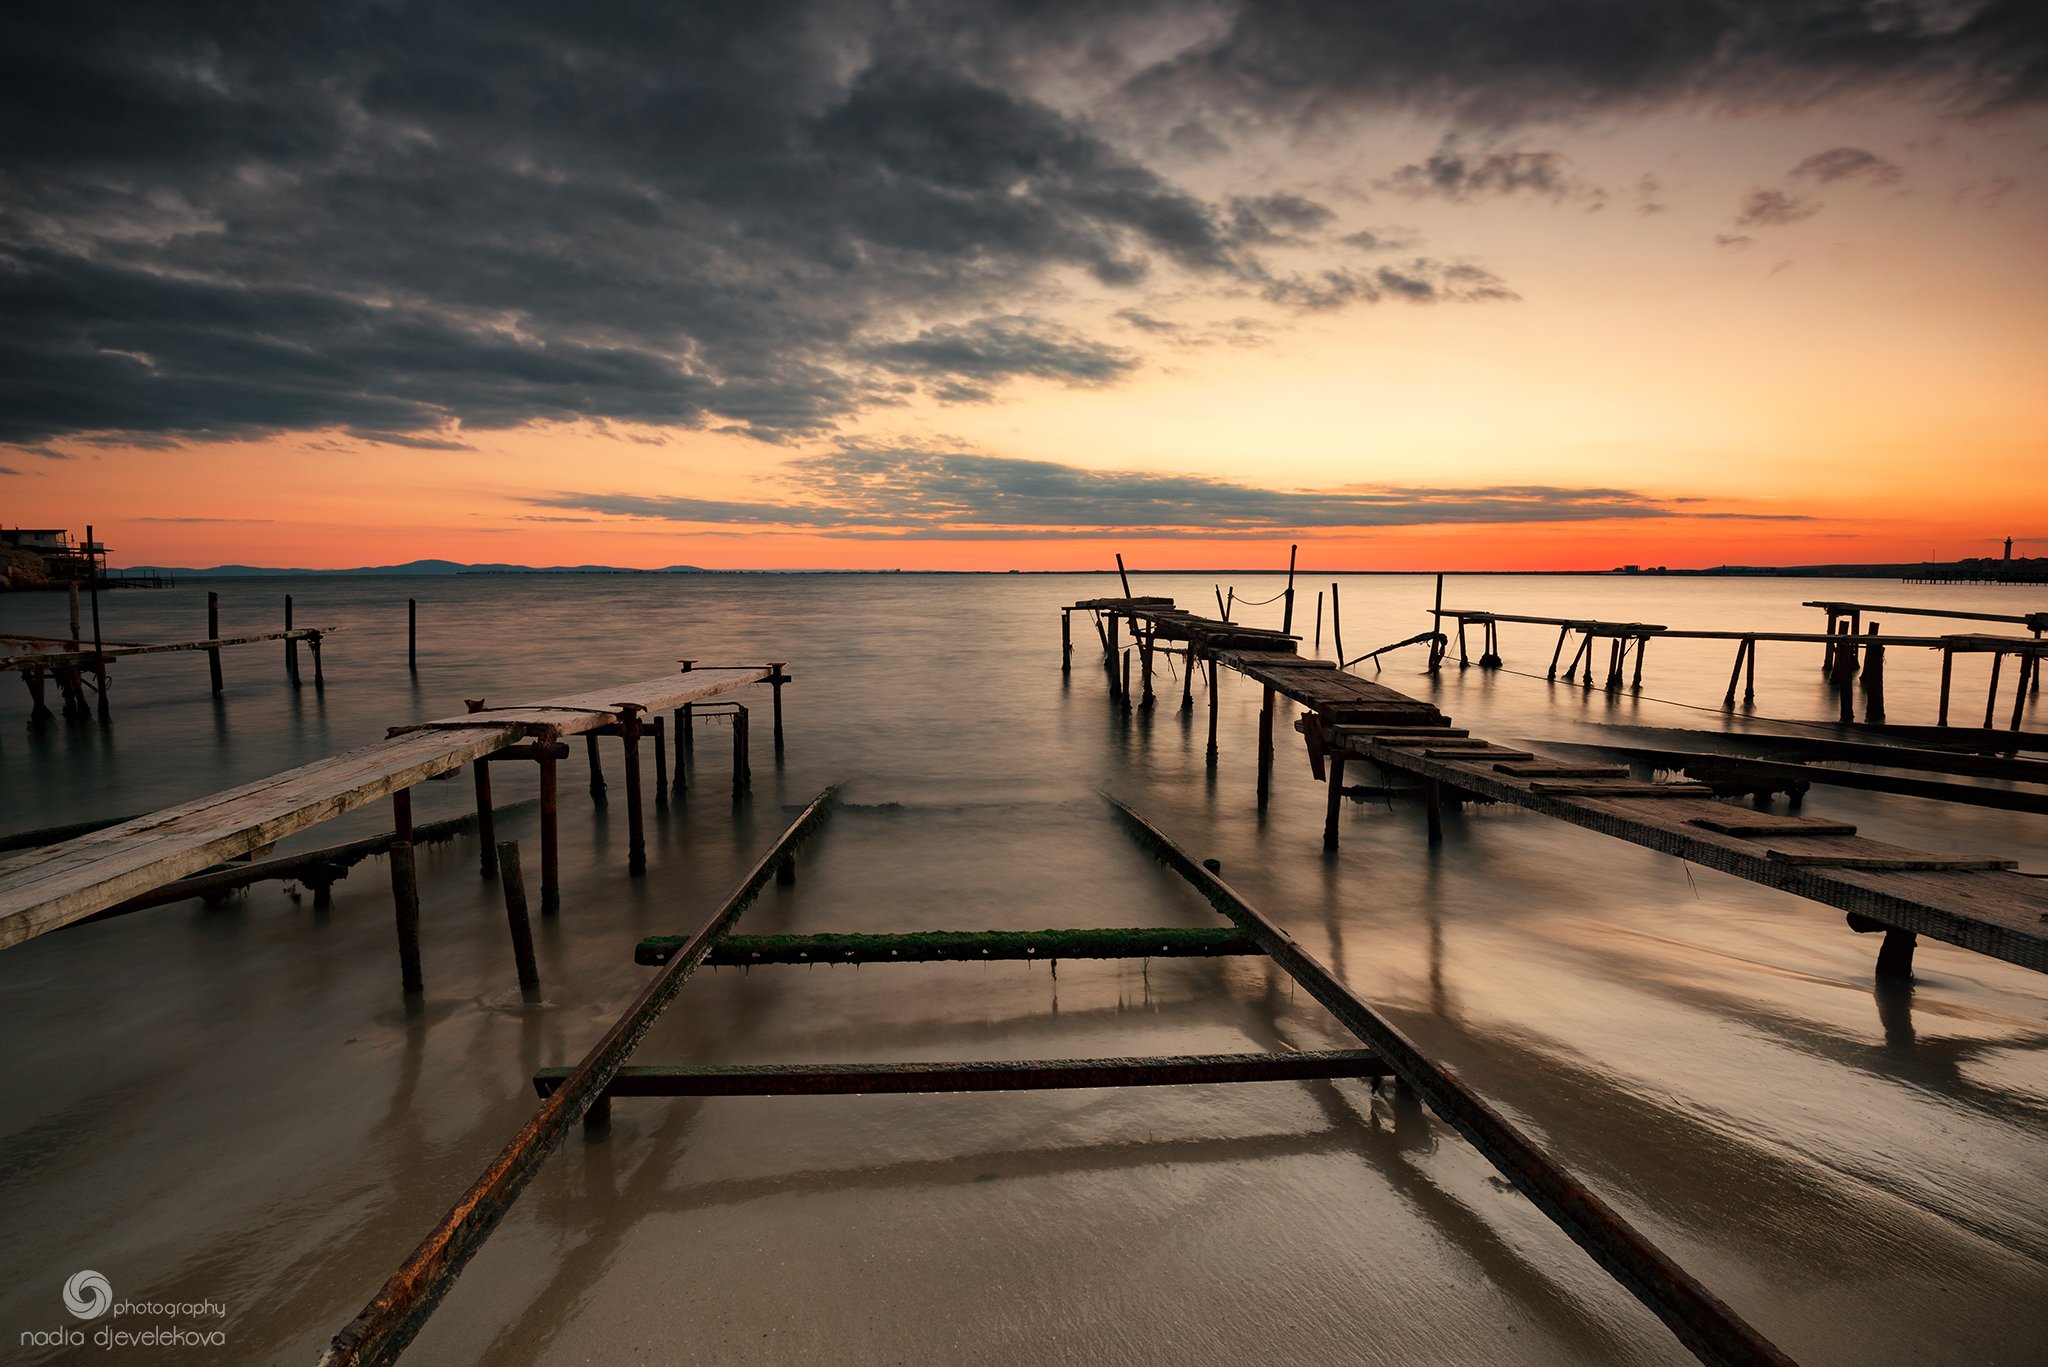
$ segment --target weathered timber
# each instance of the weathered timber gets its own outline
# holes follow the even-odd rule
[[[2048,972],[2048,882],[2001,869],[1828,867],[1769,858],[1770,834],[1754,839],[1695,823],[1755,816],[1704,795],[1643,798],[1614,794],[1580,794],[1537,790],[1541,781],[1512,776],[1483,761],[1426,757],[1412,749],[1376,743],[1369,729],[1338,727],[1308,738],[1336,755],[1339,751],[1539,813],[1860,915],[1888,928],[1912,932],[2038,971]],[[1843,835],[1801,837],[1801,845],[1819,851],[1908,861],[1924,852]]]
[[[1469,1088],[1455,1074],[1428,1059],[1407,1036],[1344,985],[1327,968],[1212,871],[1205,868],[1129,806],[1109,798],[1133,835],[1251,938],[1447,1122],[1477,1148],[1499,1172],[1668,1327],[1701,1362],[1726,1365],[1789,1364],[1791,1360]]]
[[[969,961],[1204,957],[1256,954],[1259,949],[1234,930],[1205,928],[1138,928],[1058,929],[1039,931],[916,932],[896,934],[840,933],[764,936],[728,936],[715,946],[705,962],[713,967],[783,964],[846,964]],[[636,963],[663,964],[683,947],[681,937],[644,938],[635,948]]]
[[[691,940],[654,978],[583,1059],[544,1100],[536,1112],[364,1308],[333,1340],[320,1361],[323,1367],[390,1363],[403,1352],[479,1247],[573,1124],[598,1102],[635,1047],[705,957],[713,943],[730,928],[768,882],[779,859],[821,824],[836,795],[836,786],[821,793],[779,837]]]
[[[110,644],[95,650],[78,649],[40,652],[28,655],[0,658],[0,671],[61,667],[90,667],[102,660],[168,653],[199,651],[213,652],[227,647],[277,641],[294,642],[339,633],[343,627],[303,628],[225,638],[121,646]]]
[[[1873,791],[2003,810],[2048,813],[2048,792],[1989,787],[1793,762],[1709,753],[1664,750],[1645,747],[1600,745],[1582,748],[1626,751],[1660,768],[1679,770],[1711,786],[1717,784],[1717,776],[1726,773],[1735,787],[1768,780]]]
[[[1124,1058],[888,1063],[712,1065],[635,1065],[620,1069],[605,1092],[610,1097],[743,1096],[915,1094],[1197,1085],[1391,1076],[1391,1070],[1369,1050],[1330,1050],[1282,1054],[1204,1055]],[[542,1069],[532,1077],[536,1092],[545,1098],[562,1085],[570,1069]]]

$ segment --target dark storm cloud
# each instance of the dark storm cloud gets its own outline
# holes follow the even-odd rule
[[[1862,148],[1838,147],[1811,155],[1796,165],[1789,174],[1794,179],[1808,179],[1824,184],[1847,179],[1861,179],[1877,185],[1897,184],[1904,176],[1903,168],[1889,160]]]
[[[1307,120],[1377,109],[1420,111],[1475,125],[1499,125],[1682,104],[1710,107],[1806,106],[1853,90],[1909,91],[1964,114],[1987,113],[2048,99],[2048,12],[2034,0],[1958,0],[1954,3],[1902,4],[1895,0],[1686,0],[1646,5],[1633,0],[1399,0],[1371,5],[1328,0],[1250,0],[1230,7],[1205,37],[1133,78],[1130,88],[1144,102],[1165,108],[1253,109],[1268,119]]]
[[[1788,194],[1780,190],[1764,188],[1753,191],[1744,199],[1733,221],[1737,227],[1764,227],[1785,226],[1811,217],[1820,212],[1822,205],[1815,200]]]
[[[1057,462],[885,447],[845,446],[834,452],[791,462],[789,480],[802,498],[785,502],[741,503],[633,494],[565,493],[524,500],[537,506],[620,517],[789,529],[838,535],[916,539],[973,539],[1005,536],[1088,536],[1120,531],[1188,531],[1223,535],[1420,525],[1730,516],[1689,510],[1690,499],[1659,499],[1624,489],[1499,486],[1472,488],[1357,487],[1315,491],[1279,490],[1193,475],[1086,469]]]
[[[1467,152],[1447,143],[1423,162],[1403,166],[1379,183],[1382,188],[1414,198],[1437,198],[1453,202],[1469,202],[1478,199],[1526,193],[1555,200],[1571,197],[1596,197],[1600,192],[1584,184],[1571,171],[1567,158],[1550,151],[1509,151]]]
[[[1063,339],[1034,363],[995,344],[954,346],[961,372],[940,371],[946,333],[1057,295],[1065,279],[1257,297],[1297,310],[1398,299],[1504,299],[1509,289],[1402,266],[1391,277],[1268,262],[1339,230],[1328,207],[1296,193],[1194,193],[1145,160],[1144,148],[1187,159],[1220,156],[1238,127],[1391,107],[1468,124],[1676,103],[1803,103],[1851,88],[1917,89],[1974,114],[2040,99],[2048,80],[2043,11],[2015,0],[1909,9],[1890,0],[1694,0],[1654,7],[1613,0],[1395,0],[1374,6],[1297,0],[780,1],[662,6],[371,3],[165,5],[80,2],[0,9],[0,442],[104,439],[126,445],[328,428],[432,450],[463,445],[459,430],[571,419],[738,429],[773,441],[813,437],[865,408],[905,402],[906,372],[934,392],[986,396],[1007,378],[1078,366],[1114,380],[1117,350],[1096,338]],[[1550,152],[1464,152],[1449,146],[1390,183],[1445,198],[1582,192]]]
[[[1072,385],[1099,385],[1113,381],[1138,367],[1137,355],[1127,350],[1096,343],[1071,330],[1025,316],[981,318],[968,324],[933,327],[909,340],[873,346],[867,354],[886,368],[923,375],[960,377],[967,381],[993,381],[1022,376],[1050,379]]]

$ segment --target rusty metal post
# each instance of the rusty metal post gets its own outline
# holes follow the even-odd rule
[[[1432,643],[1428,671],[1433,674],[1439,672],[1446,646],[1442,625],[1442,610],[1444,574],[1438,573],[1435,582],[1435,596],[1432,617],[1433,627],[1438,639]]]
[[[322,637],[317,630],[307,637],[307,645],[313,661],[316,689],[324,688],[324,670],[322,656]]]
[[[1190,641],[1184,653],[1184,667],[1182,672],[1183,690],[1180,711],[1183,715],[1193,711],[1193,680],[1197,662],[1193,645]]]
[[[1339,585],[1333,580],[1330,591],[1332,636],[1337,665],[1341,669],[1345,666],[1346,662],[1342,646],[1341,625],[1341,607],[1339,593]]]
[[[538,989],[539,981],[518,842],[507,841],[495,845],[496,860],[500,872],[509,929],[520,986],[527,991]]]
[[[1271,686],[1264,686],[1259,720],[1257,763],[1257,805],[1262,810],[1268,805],[1273,751],[1274,691]]]
[[[1156,704],[1153,683],[1154,671],[1154,645],[1157,628],[1147,629],[1141,634],[1134,617],[1133,622],[1133,634],[1139,645],[1142,663],[1142,684],[1140,709],[1150,709]]]
[[[1754,638],[1749,639],[1745,665],[1745,683],[1743,699],[1744,704],[1753,704],[1755,700],[1755,679],[1757,644]]]
[[[541,911],[544,916],[557,912],[560,906],[558,816],[558,776],[556,747],[543,740],[538,747],[541,858]]]
[[[224,685],[219,648],[211,648],[206,651],[208,656],[212,693],[217,696],[223,693]],[[220,639],[219,618],[219,597],[217,591],[208,591],[208,640]]]
[[[1116,559],[1119,577],[1123,590],[1124,597],[1129,600],[1132,596],[1122,556],[1117,552]]]
[[[589,794],[595,806],[602,807],[606,805],[606,783],[604,778],[597,735],[593,732],[586,732],[584,736],[589,774]]]
[[[1071,638],[1071,608],[1061,608],[1062,657],[1062,674],[1068,674],[1071,670],[1072,643]]]
[[[1324,595],[1322,591],[1318,591],[1316,606],[1313,649],[1319,653],[1322,628]]]
[[[1865,694],[1865,720],[1867,724],[1882,725],[1886,719],[1884,688],[1885,647],[1879,639],[1880,624],[1872,621],[1867,630],[1868,643],[1865,647],[1865,664],[1863,675]]]
[[[1114,612],[1107,614],[1107,635],[1105,645],[1105,665],[1109,675],[1109,684],[1112,702],[1121,701],[1124,693],[1120,690],[1118,673],[1121,656],[1119,641],[1119,619]]]
[[[750,757],[749,720],[748,708],[736,703],[733,715],[733,758],[732,793],[734,801],[739,801],[750,792],[751,776]]]
[[[655,761],[655,773],[654,792],[657,806],[665,805],[668,793],[668,786],[666,734],[666,719],[660,716],[652,716],[643,723],[646,732],[652,736]]]
[[[1937,725],[1946,727],[1949,723],[1954,655],[1953,650],[1945,647],[1942,651],[1941,676]]]
[[[1127,652],[1121,655],[1121,676],[1118,691],[1118,695],[1122,709],[1127,712],[1131,709],[1131,655]]]
[[[2021,729],[2026,701],[2029,691],[2029,681],[2038,668],[2036,658],[2028,654],[2016,652],[2018,674],[2015,683],[2015,695],[2009,729],[2016,732]]]
[[[298,648],[296,639],[287,639],[285,644],[287,675],[294,687],[300,685],[300,675],[298,661]],[[287,633],[293,630],[294,611],[293,596],[287,593],[284,599],[284,628]]]
[[[640,714],[644,709],[639,704],[620,704],[618,728],[622,741],[624,778],[627,790],[628,832],[629,846],[628,875],[643,875],[646,868],[646,852],[639,747],[642,729]]]
[[[678,797],[686,796],[688,787],[687,771],[689,762],[687,752],[690,747],[686,744],[691,738],[691,713],[689,703],[674,711],[673,718],[675,724],[673,794]]]
[[[408,598],[408,626],[407,630],[408,656],[408,669],[417,672],[417,601],[413,598]]]
[[[423,991],[419,938],[419,908],[414,850],[408,838],[392,843],[389,853],[403,991],[410,996]]]

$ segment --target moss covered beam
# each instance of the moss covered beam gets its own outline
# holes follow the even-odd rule
[[[922,932],[894,934],[834,933],[764,936],[727,936],[714,945],[706,961],[711,966],[749,966],[779,964],[840,964],[960,961],[1094,959],[1247,955],[1261,953],[1254,942],[1231,926],[1196,928],[1119,928],[1028,931]],[[683,943],[680,937],[660,936],[643,939],[635,948],[635,962],[653,965],[665,963]]]

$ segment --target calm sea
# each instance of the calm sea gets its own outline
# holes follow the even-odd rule
[[[1873,985],[1874,938],[1850,934],[1839,913],[1515,809],[1466,811],[1431,850],[1414,803],[1347,804],[1341,853],[1320,852],[1321,799],[1284,714],[1272,807],[1253,809],[1255,685],[1224,677],[1219,768],[1204,766],[1205,696],[1185,719],[1169,672],[1157,711],[1127,719],[1109,708],[1085,618],[1063,678],[1057,607],[1114,589],[1115,577],[910,575],[228,580],[102,599],[107,640],[197,637],[214,587],[227,633],[276,629],[291,592],[299,625],[331,627],[324,688],[289,686],[279,645],[231,649],[219,703],[198,655],[120,662],[110,725],[29,731],[25,690],[0,695],[0,830],[149,811],[378,738],[388,725],[651,677],[676,664],[790,661],[786,757],[755,726],[753,797],[734,807],[725,724],[698,727],[690,799],[653,809],[647,876],[626,877],[623,803],[591,809],[578,747],[563,778],[564,909],[537,929],[544,1000],[517,993],[497,889],[478,880],[472,840],[423,851],[425,1004],[401,1002],[384,863],[360,864],[325,913],[276,883],[211,909],[190,903],[66,931],[0,953],[0,1360],[71,1361],[18,1336],[76,1324],[59,1295],[71,1273],[97,1269],[122,1301],[220,1301],[229,1349],[182,1360],[310,1363],[533,1110],[532,1071],[577,1060],[648,977],[630,958],[641,935],[693,930],[799,805],[836,780],[846,804],[742,930],[891,930],[1214,924],[1213,914],[1122,836],[1096,793],[1114,790],[1202,855],[1795,1357],[1807,1363],[2038,1363],[2048,1328],[2048,1004],[2039,975],[1927,943],[1911,990]],[[1689,1360],[1663,1330],[1450,1131],[1346,1082],[952,1097],[621,1100],[606,1139],[572,1138],[545,1168],[411,1350],[419,1363],[750,1362],[891,1363],[1675,1363]],[[639,1063],[1075,1057],[1345,1047],[1343,1030],[1260,959],[703,971],[640,1048]],[[1544,682],[1554,631],[1504,626],[1506,670],[1425,673],[1417,650],[1392,655],[1380,677],[1494,739],[1597,742],[1611,724],[1717,729],[1734,643],[1654,645],[1639,697]],[[1714,628],[1818,630],[1814,597],[2038,611],[2037,590],[1828,581],[1474,577],[1451,580],[1446,605]],[[1805,808],[1910,844],[2044,861],[2043,817],[1817,788]],[[1349,654],[1426,629],[1433,583],[1420,577],[1344,577],[1343,640]],[[1814,647],[1764,646],[1752,725],[1833,715]],[[1934,657],[1907,650],[1888,662],[1891,720],[1934,720]],[[61,634],[62,598],[0,597],[0,630]],[[1213,610],[1215,577],[1135,573],[1132,588]],[[389,827],[381,807],[294,839],[310,847]],[[467,781],[420,788],[419,820],[466,810]],[[1982,716],[1984,671],[1960,669],[1958,720]],[[1303,574],[1295,627],[1310,635],[1324,578]],[[405,599],[420,600],[420,668],[405,667]],[[531,797],[531,773],[497,769],[500,802]],[[1227,579],[1248,600],[1278,592],[1275,575]],[[530,808],[502,828],[536,857]]]

